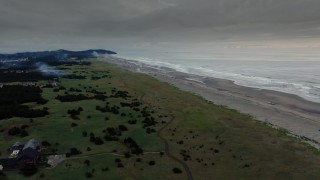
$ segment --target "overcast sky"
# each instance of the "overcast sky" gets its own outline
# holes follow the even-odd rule
[[[61,48],[71,49],[104,48],[119,51],[141,48],[158,48],[163,50],[183,44],[186,48],[219,47],[231,47],[298,48],[320,48],[320,0],[314,0],[0,0],[0,52],[10,52],[28,50],[60,49]]]

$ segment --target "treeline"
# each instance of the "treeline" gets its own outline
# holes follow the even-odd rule
[[[36,82],[40,80],[47,80],[52,79],[52,77],[46,76],[41,73],[42,72],[37,71],[33,71],[27,72],[24,70],[8,70],[0,69],[0,82],[6,83],[11,82]]]
[[[46,108],[40,109],[32,109],[29,107],[22,104],[27,103],[34,102],[38,104],[43,104],[47,103],[47,100],[43,99],[41,95],[42,90],[38,87],[33,87],[17,85],[12,85],[14,86],[5,86],[2,88],[0,88],[0,119],[4,119],[14,117],[24,117],[28,118],[41,117],[49,114]]]

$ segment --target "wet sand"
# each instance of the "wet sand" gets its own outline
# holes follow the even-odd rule
[[[271,124],[276,127],[284,128],[294,135],[310,139],[309,143],[316,147],[320,147],[320,134],[320,103],[311,102],[295,95],[269,90],[265,90],[241,86],[235,84],[231,81],[222,79],[212,78],[178,72],[173,69],[162,67],[155,67],[135,61],[121,59],[113,57],[109,57],[107,58],[100,58],[100,60],[115,64],[123,68],[136,72],[146,73],[147,74],[177,87],[182,90],[191,92],[204,98],[218,105],[223,105],[241,112],[242,113],[249,114],[259,121],[263,121]]]

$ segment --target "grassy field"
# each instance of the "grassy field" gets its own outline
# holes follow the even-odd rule
[[[11,127],[26,124],[30,126],[27,130],[29,134],[24,140],[34,138],[52,143],[47,151],[50,152],[54,148],[58,154],[64,154],[74,147],[80,150],[82,154],[70,157],[54,169],[40,168],[38,173],[29,179],[87,179],[86,174],[88,172],[93,175],[92,179],[187,179],[187,175],[182,165],[166,155],[164,142],[157,136],[157,132],[147,133],[143,123],[144,119],[141,114],[141,110],[145,107],[158,124],[149,127],[157,131],[168,123],[171,123],[159,134],[168,141],[171,154],[188,165],[194,179],[318,179],[320,175],[320,156],[318,151],[279,130],[274,129],[247,116],[230,109],[212,104],[197,96],[181,91],[174,87],[143,74],[133,73],[103,62],[93,61],[91,66],[66,66],[66,73],[84,75],[87,79],[72,79],[60,78],[60,85],[67,89],[74,88],[83,92],[67,92],[71,94],[84,94],[91,97],[94,93],[84,91],[93,89],[111,95],[113,88],[120,91],[127,91],[131,98],[122,98],[110,97],[104,100],[93,99],[71,102],[61,102],[55,98],[59,95],[64,95],[66,90],[55,91],[51,88],[43,88],[43,97],[50,101],[42,107],[48,107],[51,114],[45,117],[32,119],[16,118],[1,121],[1,138],[0,151],[4,152],[10,145],[21,138],[7,137],[7,130]],[[104,141],[102,145],[97,145],[89,141],[89,135],[84,137],[83,132],[92,133],[96,136],[103,137],[105,128],[125,125],[129,131],[123,131],[118,141]],[[145,154],[139,155],[132,154],[129,158],[123,155],[128,152],[128,147],[124,145],[123,138],[131,137],[143,150]],[[102,107],[106,104],[120,106],[119,114],[97,111],[96,106]],[[121,102],[131,102],[135,99],[141,103],[139,112],[127,107],[121,107]],[[83,108],[78,120],[73,120],[66,112],[71,109],[76,109],[79,107]],[[6,172],[8,179],[20,179],[23,177],[16,171]],[[183,172],[179,174],[173,173],[173,168],[180,168]],[[137,124],[127,124],[130,119],[137,119]],[[119,158],[123,167],[118,167],[120,162],[114,162]],[[86,159],[90,161],[90,165],[85,164]],[[154,161],[155,165],[149,165],[150,161]],[[72,122],[77,125],[72,127]]]

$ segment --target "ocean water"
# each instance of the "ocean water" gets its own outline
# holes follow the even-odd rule
[[[256,88],[273,90],[297,95],[310,101],[316,102],[320,102],[320,55],[319,58],[319,62],[314,56],[313,59],[300,57],[300,59],[295,56],[290,57],[283,54],[279,56],[268,57],[256,59],[254,57],[246,58],[246,55],[236,56],[231,56],[220,54],[214,54],[198,55],[193,53],[181,52],[160,52],[144,53],[135,52],[133,53],[121,54],[117,57],[139,61],[157,67],[169,67],[181,72],[189,73],[208,77],[212,77],[231,80],[239,85]]]

